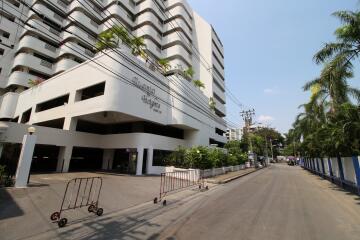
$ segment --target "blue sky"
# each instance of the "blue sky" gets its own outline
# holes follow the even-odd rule
[[[316,65],[312,60],[313,55],[326,42],[334,40],[333,32],[341,23],[331,15],[336,10],[354,10],[359,7],[358,0],[224,0],[188,0],[191,6],[215,28],[225,47],[225,57],[226,85],[237,98],[247,107],[256,108],[256,120],[269,124],[282,132],[287,132],[299,111],[298,106],[308,100],[308,93],[304,93],[301,89],[305,82],[314,79],[319,73],[322,67]],[[227,105],[228,119],[242,125],[239,115],[240,108],[227,98]],[[355,78],[349,83],[360,88],[360,71],[355,68]]]

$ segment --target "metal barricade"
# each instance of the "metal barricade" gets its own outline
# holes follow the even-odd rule
[[[202,177],[200,171],[194,170],[188,170],[184,171],[180,171],[161,173],[159,198],[155,197],[153,201],[155,204],[161,202],[165,206],[167,202],[164,198],[171,192],[179,191],[180,190],[195,186],[198,186],[199,189],[208,189],[208,186],[205,186],[205,182]]]
[[[57,223],[59,227],[64,227],[67,223],[67,218],[61,218],[61,214],[65,211],[88,206],[88,211],[94,213],[100,217],[103,213],[103,209],[99,207],[99,199],[102,186],[102,177],[90,177],[88,178],[75,178],[69,181],[68,181],[59,211],[53,213],[50,217],[51,220]]]

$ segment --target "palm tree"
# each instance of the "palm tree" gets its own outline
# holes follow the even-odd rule
[[[140,37],[136,37],[131,40],[132,53],[136,56],[143,55],[145,51],[144,52],[146,45],[144,42],[144,38]]]
[[[97,51],[102,51],[102,50],[115,48],[119,45],[117,45],[116,37],[112,29],[107,29],[99,34],[98,37],[98,41],[95,45]]]
[[[330,61],[332,66],[341,66],[352,67],[352,61],[359,56],[360,48],[360,12],[344,11],[339,11],[332,14],[341,20],[340,21],[344,24],[340,27],[334,32],[337,38],[337,42],[327,43],[321,50],[315,54],[314,59],[318,64],[328,62]]]
[[[165,73],[169,70],[171,69],[171,65],[168,63],[171,62],[167,59],[160,59],[159,58],[158,63],[161,67],[164,74]]]
[[[319,100],[323,103],[327,100],[329,100],[330,108],[330,112],[334,112],[337,106],[349,101],[349,96],[353,97],[360,102],[360,91],[357,89],[349,86],[346,79],[353,77],[353,74],[351,70],[348,66],[338,66],[336,67],[329,63],[325,65],[325,66],[321,73],[320,77],[316,79],[305,84],[303,88],[305,91],[315,87],[318,90],[312,94],[312,102]]]
[[[193,82],[194,86],[200,88],[198,89],[204,88],[205,88],[205,87],[204,83],[200,80],[193,80]]]

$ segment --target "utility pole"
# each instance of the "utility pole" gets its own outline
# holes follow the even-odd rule
[[[250,153],[253,158],[255,164],[256,160],[254,156],[253,151],[252,141],[250,135],[250,128],[252,124],[252,120],[254,115],[255,115],[255,111],[254,109],[250,109],[245,111],[245,110],[240,112],[240,115],[243,119],[245,123],[244,131],[244,135],[247,134],[248,134],[249,141],[250,145]]]

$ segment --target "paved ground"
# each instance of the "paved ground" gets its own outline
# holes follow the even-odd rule
[[[103,184],[102,193],[100,197],[100,206],[104,208],[105,213],[114,212],[134,206],[151,200],[158,195],[160,182],[160,177],[142,177],[114,174],[110,174],[88,173],[84,172],[82,173],[50,174],[42,174],[32,175],[30,181],[30,187],[25,189],[16,189],[12,188],[4,189],[0,189],[0,239],[19,239],[24,238],[30,235],[34,235],[54,229],[56,225],[52,223],[49,218],[51,213],[59,210],[66,184],[68,180],[77,177],[101,176],[103,179]],[[65,215],[70,221],[76,221],[88,218],[93,215],[88,213],[86,207],[79,210],[66,212]],[[21,231],[18,230],[21,225]]]
[[[215,183],[217,184],[226,183],[230,181],[234,180],[238,178],[246,175],[261,169],[249,168],[247,169],[245,169],[233,172],[229,172],[225,174],[216,176],[212,178],[207,179],[206,181],[210,183]]]
[[[60,230],[53,225],[45,230],[30,233],[34,231],[25,225],[12,227],[13,230],[20,229],[27,232],[8,235],[9,231],[0,220],[0,239],[21,239],[17,236],[26,236],[26,239],[166,239],[170,240],[181,239],[266,239],[270,240],[293,239],[317,239],[336,240],[359,239],[360,233],[360,198],[339,189],[330,183],[297,167],[291,167],[284,165],[274,165],[269,168],[261,170],[224,185],[211,186],[209,191],[200,192],[194,189],[180,192],[167,198],[168,206],[155,205],[149,202],[121,210],[108,212],[101,217],[89,216],[72,222],[66,227]]]

